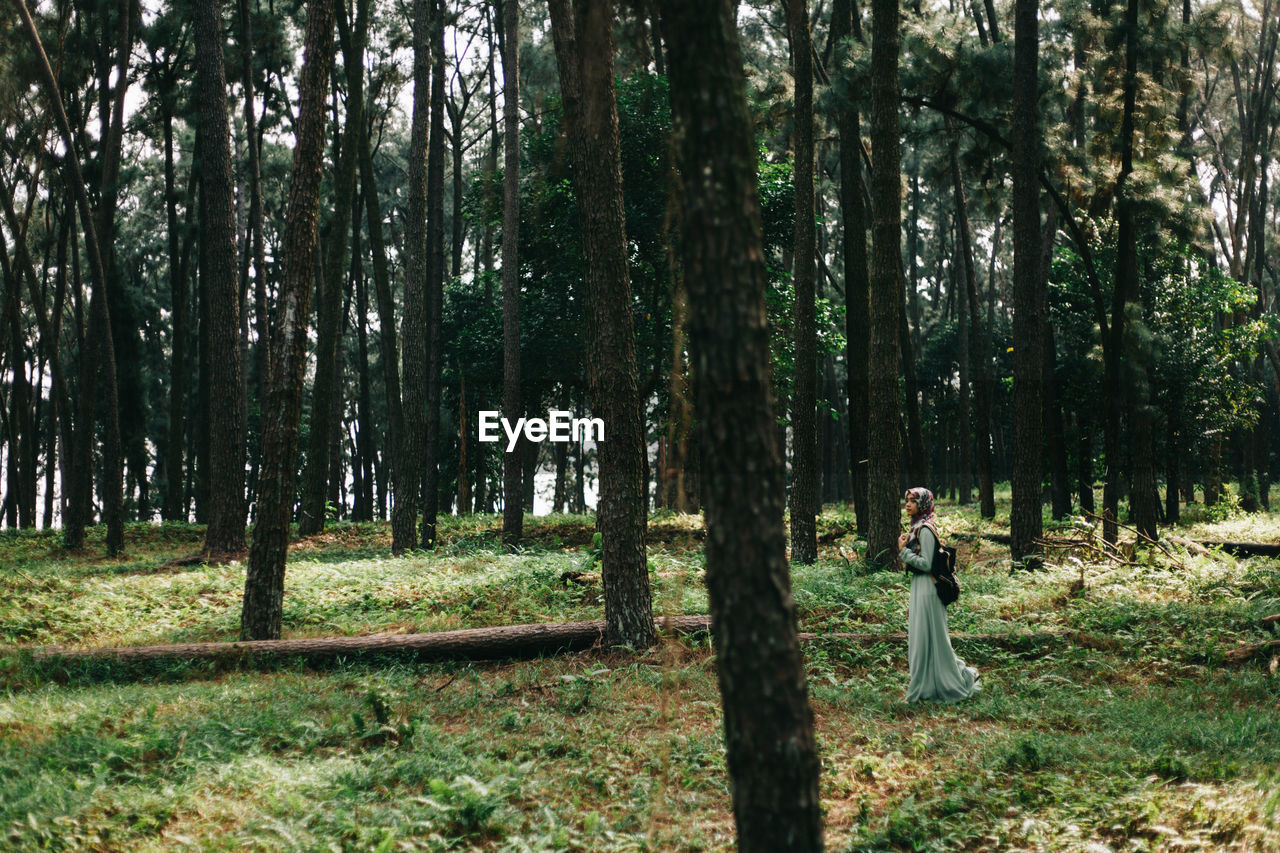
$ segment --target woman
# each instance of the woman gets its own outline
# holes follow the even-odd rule
[[[910,679],[906,700],[911,703],[923,700],[953,702],[969,698],[978,688],[978,673],[955,655],[948,636],[946,609],[939,598],[930,571],[938,543],[933,493],[918,487],[907,490],[905,507],[910,519],[910,531],[899,538],[900,558],[912,574],[910,591],[908,643]]]

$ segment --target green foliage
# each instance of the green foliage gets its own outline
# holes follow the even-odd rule
[[[594,653],[491,663],[397,661],[154,666],[36,664],[28,653],[8,654],[0,664],[0,843],[15,849],[82,847],[274,847],[392,849],[408,839],[424,849],[725,849],[732,844],[717,684],[711,647],[704,641],[677,643],[661,655],[600,659]],[[1280,722],[1270,713],[1280,689],[1266,667],[1224,667],[1221,649],[1266,638],[1257,620],[1279,606],[1280,561],[1182,556],[1181,567],[1156,552],[1132,567],[1053,560],[1033,579],[1009,574],[1004,549],[971,536],[984,528],[970,510],[942,507],[944,533],[965,547],[968,597],[949,615],[956,652],[983,670],[984,691],[956,706],[905,705],[906,653],[900,640],[855,644],[835,637],[804,646],[823,759],[822,793],[832,849],[1078,848],[1081,838],[1144,839],[1159,825],[1189,840],[1213,831],[1218,845],[1267,848],[1279,840]],[[599,618],[598,593],[559,580],[595,548],[592,518],[562,517],[527,524],[533,545],[516,555],[497,548],[499,520],[484,516],[443,520],[439,552],[391,559],[387,526],[336,524],[324,540],[300,544],[290,560],[286,631],[347,634]],[[23,646],[86,638],[96,644],[233,638],[243,570],[237,566],[159,571],[160,564],[200,541],[199,526],[133,529],[138,548],[120,564],[61,555],[51,534],[0,535],[0,628]],[[793,566],[792,589],[803,631],[900,633],[906,626],[906,588],[900,575],[860,573],[829,553],[812,566]],[[706,612],[701,550],[668,542],[671,519],[652,525],[649,551],[656,599],[677,612]],[[1225,538],[1232,524],[1277,525],[1256,517],[1194,528],[1193,536]],[[837,535],[851,526],[848,507],[828,508],[818,524]],[[1022,642],[974,640],[971,634],[1040,633]],[[1053,631],[1114,640],[1087,648]],[[1085,594],[1065,595],[1084,567]],[[19,633],[28,613],[39,613],[43,623]]]

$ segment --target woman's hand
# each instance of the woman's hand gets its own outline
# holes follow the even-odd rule
[[[904,533],[899,536],[898,541],[898,548],[900,552],[906,545],[909,539],[909,534]]]

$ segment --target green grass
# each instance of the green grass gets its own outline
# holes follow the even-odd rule
[[[167,567],[201,547],[201,527],[131,526],[125,556],[103,559],[100,530],[91,531],[86,555],[66,555],[49,533],[0,534],[0,677],[0,843],[6,849],[177,850],[727,850],[734,846],[714,663],[706,640],[670,640],[644,654],[595,652],[516,662],[427,664],[391,658],[308,667],[288,660],[250,669],[233,663],[150,666],[35,664],[26,650],[41,645],[95,646],[233,639],[237,634],[244,565]],[[1099,649],[1051,638],[1011,644],[957,639],[957,653],[983,670],[983,692],[958,706],[905,705],[906,652],[901,640],[857,645],[831,638],[805,646],[822,760],[827,842],[830,850],[1185,849],[1276,849],[1280,841],[1280,680],[1266,660],[1228,667],[1223,650],[1268,638],[1257,620],[1280,609],[1280,562],[1141,552],[1132,565],[1096,562],[1085,551],[1054,551],[1044,572],[1010,574],[1006,549],[971,535],[1007,529],[1007,494],[995,523],[978,521],[972,508],[941,507],[943,534],[961,544],[964,597],[949,615],[953,634],[1070,631],[1108,640]],[[600,590],[560,581],[562,572],[591,569],[592,519],[560,516],[528,520],[529,544],[516,554],[500,548],[495,518],[447,519],[436,551],[392,559],[386,526],[338,524],[293,548],[286,577],[285,634],[293,637],[446,629],[600,617]],[[850,534],[822,548],[817,564],[793,567],[793,586],[803,631],[904,632],[906,585],[901,574],[863,572]],[[657,612],[706,613],[698,519],[664,514],[652,520],[649,558]],[[1280,517],[1193,518],[1181,533],[1202,538],[1280,541]],[[852,526],[847,508],[827,508],[818,529],[838,533]]]

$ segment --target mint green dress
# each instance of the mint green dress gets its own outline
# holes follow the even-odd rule
[[[930,570],[938,542],[933,532],[929,527],[921,527],[918,536],[919,554],[912,546],[911,540],[901,551],[899,556],[912,574],[909,603],[908,650],[910,680],[905,699],[910,703],[926,700],[954,702],[968,698],[979,689],[977,670],[965,664],[953,651],[948,633],[946,608],[937,595]]]

